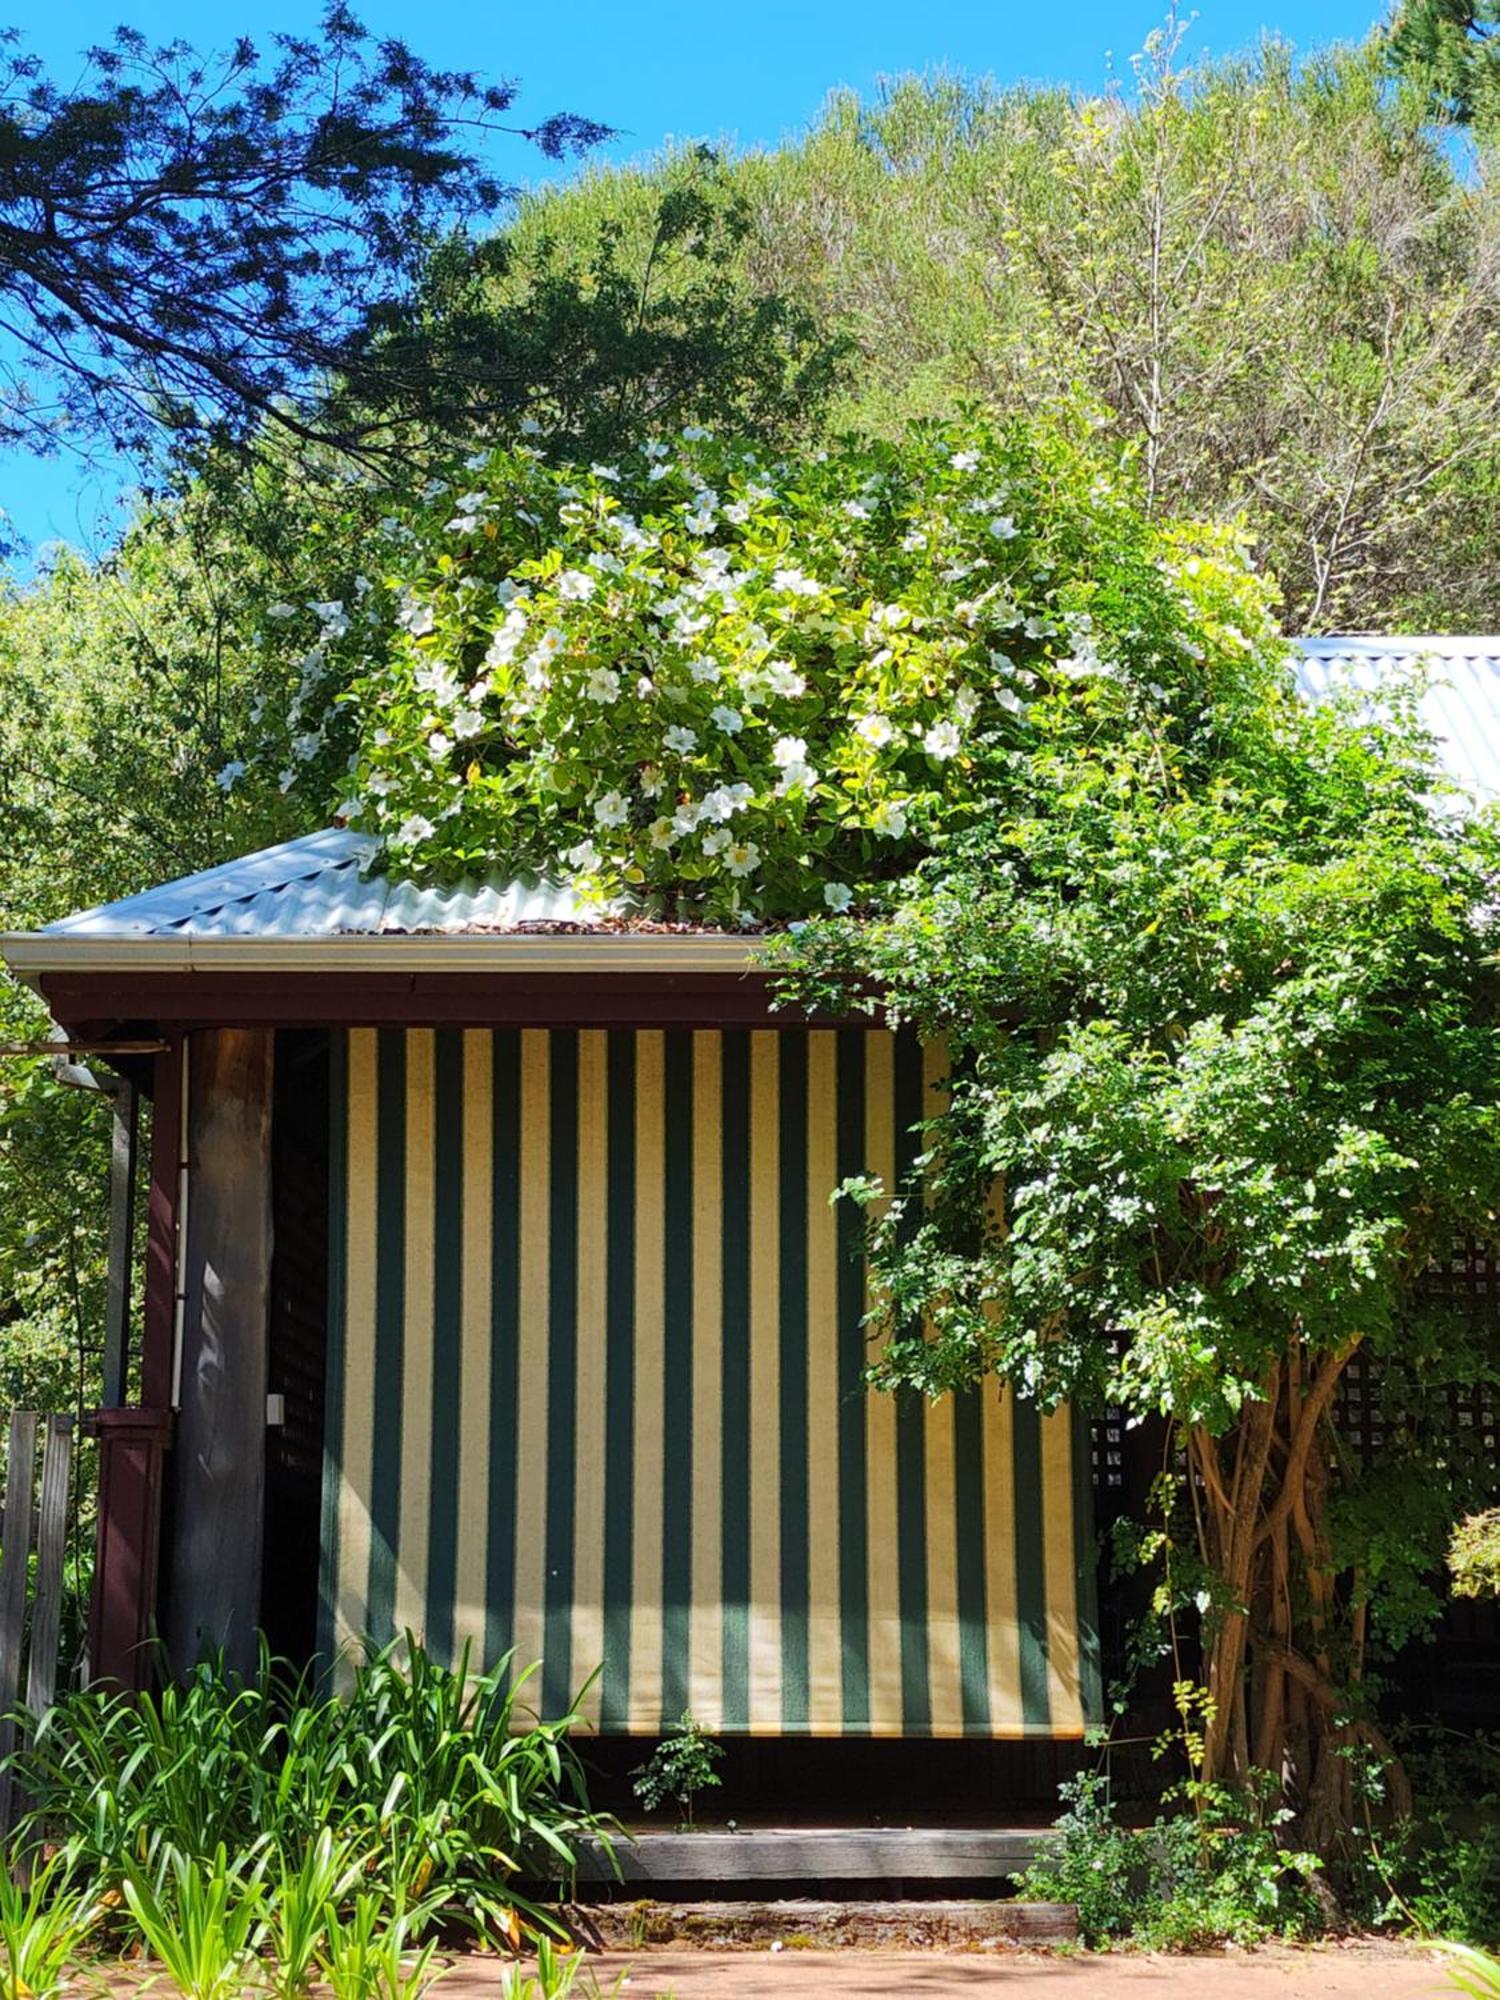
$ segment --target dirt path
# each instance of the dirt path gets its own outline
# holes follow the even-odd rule
[[[1455,1992],[1433,1954],[1400,1945],[1363,1945],[1194,1957],[1009,1953],[999,1955],[768,1951],[718,1953],[651,1950],[607,1956],[593,1962],[603,1992],[622,1969],[630,1972],[620,2000],[801,2000],[885,2000],[885,1995],[962,1996],[984,1992],[1017,2000],[1455,2000]],[[434,2000],[499,2000],[501,1971],[495,1960],[467,1959],[442,1978]]]

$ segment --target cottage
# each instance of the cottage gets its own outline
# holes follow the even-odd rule
[[[411,1629],[439,1654],[542,1660],[541,1707],[558,1711],[592,1674],[583,1706],[604,1736],[652,1736],[688,1708],[714,1733],[763,1737],[1077,1739],[1100,1711],[1089,1443],[1074,1421],[991,1389],[926,1405],[867,1392],[856,1218],[828,1197],[846,1175],[898,1169],[943,1078],[940,1053],[864,1025],[795,1021],[774,1012],[752,938],[589,922],[561,891],[485,876],[439,890],[368,873],[370,840],[333,829],[4,941],[8,963],[42,993],[71,1041],[98,1048],[152,1098],[149,1213],[138,1351],[111,1356],[115,1406],[98,1413],[102,1483],[93,1670],[130,1683],[157,1619],[178,1659],[208,1640],[247,1660],[258,1625],[283,1649],[312,1658]],[[1320,641],[1305,647],[1304,680],[1314,695],[1343,674],[1374,683],[1404,656],[1438,655],[1430,712],[1460,781],[1489,792],[1496,641]]]

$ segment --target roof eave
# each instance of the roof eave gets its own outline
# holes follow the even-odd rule
[[[30,983],[49,974],[125,973],[196,974],[274,972],[286,975],[383,971],[493,974],[559,973],[623,974],[716,973],[733,976],[763,969],[763,939],[755,936],[602,932],[589,933],[349,934],[331,937],[114,936],[73,933],[0,933],[0,956],[17,976]]]

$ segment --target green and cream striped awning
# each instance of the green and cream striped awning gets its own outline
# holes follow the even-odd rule
[[[337,1047],[332,1185],[333,1246],[323,1598],[325,1649],[416,1630],[438,1654],[543,1661],[539,1706],[558,1713],[597,1667],[586,1710],[604,1732],[653,1734],[688,1709],[712,1732],[882,1736],[1078,1736],[1095,1709],[1086,1459],[1072,1423],[990,1390],[928,1403],[866,1391],[858,1214],[829,1195],[847,1175],[898,1170],[938,1077],[918,1046],[873,1030],[433,1030],[351,1031]]]

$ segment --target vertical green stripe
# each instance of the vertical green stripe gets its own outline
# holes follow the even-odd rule
[[[1016,1556],[1021,1688],[1023,1721],[1028,1729],[1045,1730],[1051,1720],[1046,1622],[1044,1541],[1045,1529],[1041,1467],[1040,1419],[1034,1402],[1017,1394],[1013,1402]]]
[[[1091,1469],[1089,1424],[1080,1406],[1075,1406],[1071,1412],[1073,1487],[1072,1495],[1077,1604],[1080,1692],[1085,1724],[1102,1724],[1104,1717],[1097,1588],[1099,1555],[1096,1540]]]
[[[577,1378],[578,1030],[551,1030],[548,1322],[548,1389],[545,1555],[546,1574],[541,1701],[544,1715],[562,1714],[573,1697],[571,1647],[575,1520],[576,1510]]]
[[[808,1261],[808,1043],[806,1033],[788,1030],[781,1035],[779,1070],[779,1269],[778,1276],[782,1722],[787,1730],[805,1730],[808,1719],[810,1561],[808,1543],[809,1521],[807,1273]]]
[[[722,1466],[723,1727],[739,1731],[748,1727],[748,1613],[750,1594],[750,1356],[749,1311],[750,1180],[749,1115],[750,1037],[748,1031],[726,1031],[722,1038],[723,1225],[722,1306],[723,1405]]]
[[[931,1715],[927,1619],[925,1409],[921,1397],[903,1391],[897,1404],[897,1524],[904,1726],[915,1735],[930,1731]],[[917,1226],[920,1194],[913,1181],[914,1163],[923,1146],[916,1127],[929,1111],[923,1096],[923,1057],[917,1037],[905,1031],[897,1037],[894,1053],[895,1141],[897,1184],[907,1199],[907,1227]]]
[[[692,1576],[693,1258],[693,1044],[691,1031],[673,1030],[664,1036],[664,1084],[665,1182],[663,1208],[664,1342],[663,1461],[663,1656],[662,1697],[664,1722],[676,1720],[689,1706],[689,1665]]]
[[[406,1085],[406,1034],[402,1029],[383,1029],[378,1034],[376,1317],[374,1384],[374,1451],[370,1485],[371,1543],[367,1598],[369,1635],[378,1645],[393,1638],[401,1492],[401,1439],[404,1377],[403,1356],[404,1320]]]
[[[461,1403],[461,1328],[464,1150],[464,1060],[462,1031],[444,1028],[435,1037],[433,1347],[427,1570],[427,1644],[440,1660],[452,1660],[454,1645],[458,1518],[458,1441]]]
[[[492,1120],[491,1333],[490,1424],[487,1507],[485,1666],[493,1665],[515,1645],[512,1623],[515,1580],[514,1544],[518,1453],[516,1402],[518,1379],[520,1246],[520,1031],[506,1028],[493,1034]],[[472,1115],[483,1116],[485,1107],[474,1106]]]
[[[861,1212],[851,1200],[836,1204],[838,1355],[839,1551],[842,1675],[842,1724],[852,1734],[869,1726],[869,1652],[866,1422],[864,1372],[867,1358]],[[836,1064],[837,1117],[836,1172],[840,1182],[866,1172],[865,1091],[866,1032],[847,1028],[838,1033]]]
[[[328,1197],[328,1288],[318,1625],[319,1672],[332,1671],[336,1647],[340,1500],[342,1473],[347,1330],[348,1075],[348,1030],[329,1032],[330,1101]]]
[[[965,1734],[985,1734],[991,1726],[988,1675],[985,1512],[984,1502],[982,1414],[979,1389],[968,1389],[954,1397],[955,1443],[955,1517],[962,1717]]]
[[[633,1548],[634,1434],[635,1150],[636,1037],[633,1031],[611,1030],[608,1039],[608,1175],[606,1303],[607,1335],[604,1591],[604,1672],[601,1690],[601,1729],[605,1734],[625,1729],[630,1687]]]

